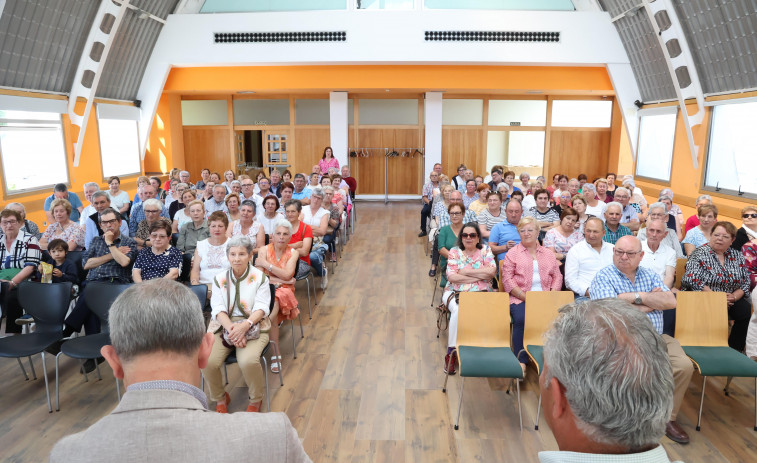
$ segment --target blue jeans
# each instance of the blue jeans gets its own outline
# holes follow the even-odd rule
[[[528,363],[528,356],[525,351],[519,354],[520,351],[524,349],[523,342],[525,315],[525,301],[517,304],[514,303],[510,305],[510,312],[513,322],[512,349],[515,354],[518,358],[519,362],[524,363]]]
[[[318,276],[323,276],[324,272],[323,269],[323,262],[328,245],[321,243],[317,245],[314,245],[310,253],[311,268],[313,269]]]

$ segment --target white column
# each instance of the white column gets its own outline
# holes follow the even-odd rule
[[[330,92],[330,144],[333,150],[334,157],[338,160],[340,166],[348,165],[348,92]]]
[[[630,64],[616,63],[608,63],[606,67],[614,89],[616,93],[616,98],[621,110],[622,115],[631,147],[632,154],[635,162],[637,151],[637,143],[639,128],[639,120],[637,116],[637,108],[634,102],[642,99],[638,86]]]
[[[442,92],[426,92],[425,97],[425,154],[424,177],[424,184],[433,168],[435,163],[441,163],[442,143]]]

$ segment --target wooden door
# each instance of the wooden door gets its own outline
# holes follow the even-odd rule
[[[289,159],[290,138],[287,130],[266,130],[263,134],[263,165],[266,172],[269,176],[272,169],[277,168],[281,171],[285,170],[290,166]]]

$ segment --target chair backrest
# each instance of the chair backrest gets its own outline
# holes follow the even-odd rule
[[[509,294],[501,292],[461,292],[459,300],[459,305],[457,345],[484,347],[510,347],[510,311]]]
[[[62,331],[63,322],[70,303],[72,283],[68,282],[58,283],[41,283],[24,281],[19,285],[18,292],[19,302],[26,312],[34,318],[36,325],[36,332],[45,333],[53,333]]]
[[[686,262],[687,264],[687,258],[678,258],[676,262],[675,279],[674,288],[681,289],[681,284],[682,278],[685,272]]]
[[[690,291],[682,291],[677,294],[675,337],[682,346],[701,346],[705,347],[722,346],[728,346],[728,323],[726,294],[722,292]]]
[[[83,251],[69,251],[66,256],[66,260],[72,262],[75,266],[77,271],[77,275],[80,282],[85,280],[88,273],[88,270],[83,269],[83,264],[82,259],[83,255]]]
[[[189,285],[189,287],[198,298],[200,302],[201,307],[204,311],[207,301],[208,286],[204,284],[199,284],[197,285]]]
[[[543,345],[543,335],[549,328],[557,316],[559,308],[563,306],[574,302],[574,293],[571,291],[526,291],[526,303],[523,345]]]
[[[87,284],[84,290],[88,308],[101,320],[101,330],[105,332],[109,331],[108,318],[108,313],[113,303],[118,296],[132,285],[131,283],[114,283],[93,281]]]

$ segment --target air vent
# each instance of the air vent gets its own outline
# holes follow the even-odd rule
[[[425,41],[469,41],[480,42],[484,41],[493,42],[560,42],[560,32],[514,31],[425,31]]]
[[[329,32],[251,32],[229,33],[214,33],[214,39],[215,43],[244,43],[265,42],[269,43],[276,42],[317,42],[346,41],[346,31],[331,31]]]

